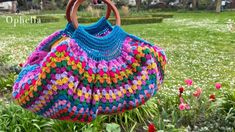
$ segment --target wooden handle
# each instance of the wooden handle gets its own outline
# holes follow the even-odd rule
[[[109,12],[110,8],[114,13],[116,20],[116,25],[120,26],[121,24],[120,16],[118,10],[114,4],[109,0],[104,0],[102,1],[108,5],[108,11],[106,15],[106,17],[107,19],[110,15],[110,10]],[[81,3],[85,0],[77,0],[74,5],[73,8],[71,15],[71,21],[73,24],[75,28],[77,28],[79,24],[78,23],[77,19],[77,15],[76,13],[78,9],[79,5],[81,5]]]
[[[107,6],[106,19],[108,19],[109,18],[111,14],[111,10],[112,10],[110,6],[108,4]]]
[[[66,18],[68,22],[71,22],[71,19],[70,14],[72,10],[72,8],[74,4],[76,1],[77,0],[69,0],[69,1],[66,8]]]
[[[71,16],[70,16],[72,9],[73,6],[76,1],[77,0],[69,0],[69,1],[66,8],[66,18],[68,22],[71,22]],[[107,20],[110,16],[111,12],[111,9],[108,5],[106,14],[106,18]]]

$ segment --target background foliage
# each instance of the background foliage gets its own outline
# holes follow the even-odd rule
[[[147,130],[150,123],[154,123],[156,129],[168,131],[209,131],[212,129],[215,131],[234,131],[235,117],[235,94],[234,90],[235,82],[235,66],[234,62],[235,54],[235,33],[233,29],[228,26],[230,20],[235,21],[235,12],[225,12],[220,14],[201,12],[186,12],[182,13],[172,13],[175,17],[164,19],[162,23],[148,24],[135,24],[121,27],[126,31],[141,37],[165,49],[168,59],[168,63],[165,82],[158,94],[141,107],[121,114],[109,116],[101,116],[91,123],[87,124],[69,122],[46,119],[35,115],[28,111],[24,110],[15,104],[11,99],[11,89],[18,70],[18,64],[23,62],[38,43],[45,37],[57,30],[65,27],[66,23],[64,19],[64,14],[51,14],[59,18],[59,22],[36,24],[17,24],[15,28],[12,23],[6,23],[4,15],[0,16],[0,46],[0,68],[10,72],[4,72],[0,77],[0,131],[95,131],[110,131],[114,130],[129,131],[143,131]],[[184,99],[190,106],[190,110],[179,110],[179,89],[181,86],[185,89],[183,95]],[[192,95],[199,86],[203,90],[199,100]],[[183,80],[191,78],[193,82],[192,86],[187,86]],[[216,82],[219,82],[223,85],[219,91],[214,86]],[[209,98],[210,94],[215,94],[216,101],[211,102]],[[143,11],[137,14],[132,13],[134,17],[149,12]],[[14,16],[16,20],[20,16]],[[84,16],[86,13],[79,13]]]

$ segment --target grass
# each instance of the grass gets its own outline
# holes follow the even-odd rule
[[[142,131],[148,125],[149,121],[154,121],[159,130],[171,130],[180,131],[187,130],[188,126],[193,126],[196,131],[195,126],[200,127],[200,130],[205,131],[218,119],[218,125],[225,127],[224,131],[234,130],[235,126],[229,125],[229,119],[225,121],[227,114],[217,115],[223,113],[216,109],[218,105],[212,106],[214,110],[210,108],[203,113],[203,107],[197,112],[190,111],[186,112],[182,112],[178,110],[178,90],[179,86],[183,85],[185,78],[191,78],[194,82],[194,87],[201,87],[205,94],[202,101],[205,101],[208,97],[208,93],[213,92],[214,82],[221,82],[223,90],[228,93],[235,87],[235,64],[234,60],[235,56],[235,31],[232,32],[228,30],[227,23],[229,19],[235,20],[235,12],[224,12],[219,14],[203,12],[197,13],[191,12],[187,13],[173,13],[175,17],[168,19],[164,19],[163,23],[152,24],[121,26],[124,30],[130,33],[143,38],[165,49],[168,59],[168,63],[165,81],[159,93],[144,106],[138,109],[118,115],[110,116],[102,116],[90,124],[83,124],[43,119],[24,110],[4,98],[9,98],[9,91],[4,88],[9,88],[9,84],[1,83],[6,81],[0,81],[0,107],[0,129],[8,131],[16,130],[17,131],[21,130],[26,131],[31,129],[37,131],[60,131],[65,130],[70,131],[93,130],[100,130],[105,128],[105,124],[111,122],[117,123],[121,126],[123,131]],[[23,62],[34,48],[43,38],[57,30],[64,28],[66,23],[62,15],[58,15],[61,19],[59,22],[43,24],[19,24],[15,27],[11,24],[5,22],[6,16],[0,16],[0,51],[1,55],[0,61],[4,56],[4,66],[13,66]],[[212,125],[215,131],[217,131],[216,126]],[[190,98],[190,93],[185,94]],[[10,80],[15,77],[10,76]],[[15,19],[20,17],[13,16]],[[234,118],[234,114],[230,119]],[[181,121],[186,119],[186,122]],[[194,89],[188,89],[190,91]]]

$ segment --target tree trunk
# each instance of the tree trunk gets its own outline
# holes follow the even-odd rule
[[[221,0],[216,0],[216,11],[217,13],[221,12]]]
[[[147,7],[149,10],[150,5],[152,0],[147,0]]]
[[[235,8],[235,0],[232,0],[232,8]]]
[[[141,0],[136,0],[137,13],[140,9],[141,3]]]
[[[17,7],[17,1],[13,1],[12,4],[12,11],[11,9],[12,13],[16,13],[16,7],[17,9],[16,5]]]
[[[193,0],[192,3],[192,9],[195,10],[196,10],[197,6],[197,0]]]

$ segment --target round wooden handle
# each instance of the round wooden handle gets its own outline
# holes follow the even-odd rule
[[[77,0],[69,0],[69,1],[66,8],[66,18],[68,22],[71,22],[71,19],[70,14],[73,6],[76,1]]]
[[[110,16],[111,12],[111,8],[108,4],[107,7],[106,18],[107,20]]]
[[[73,8],[71,15],[71,21],[75,28],[77,28],[79,24],[78,25],[77,17],[77,13],[76,15],[79,5],[81,5],[81,3],[85,0],[77,0],[74,5]],[[116,25],[120,26],[121,25],[121,21],[120,16],[118,10],[114,4],[109,0],[104,0],[102,1],[108,5],[108,9],[109,11],[109,8],[113,11],[116,19]],[[106,14],[106,18],[110,16],[110,13],[108,10],[109,13],[109,14]]]
[[[66,8],[66,18],[68,22],[71,22],[71,14],[70,16],[72,9],[72,8],[74,4],[76,1],[77,0],[69,0],[69,1]],[[111,9],[108,5],[106,14],[106,18],[107,20],[110,16],[111,12]]]

